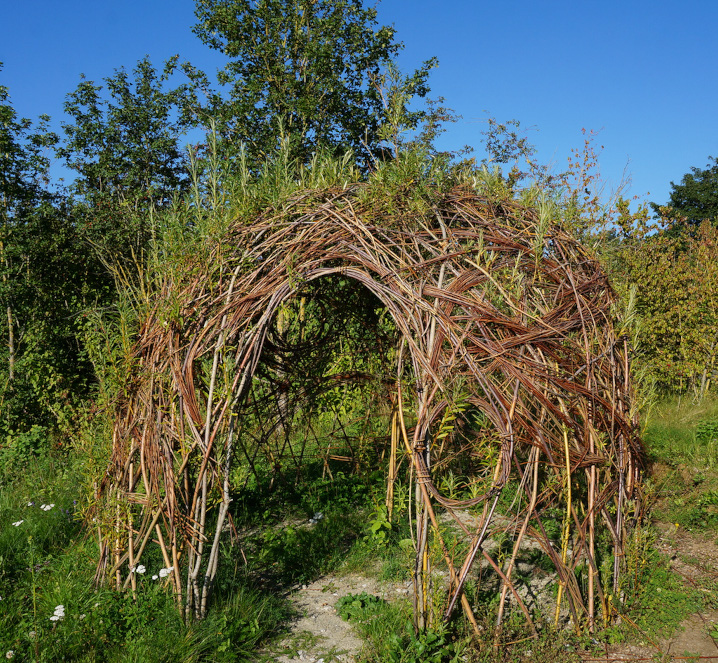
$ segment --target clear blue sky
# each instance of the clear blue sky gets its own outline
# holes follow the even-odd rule
[[[582,145],[581,128],[600,131],[598,142],[605,147],[601,159],[601,173],[610,188],[620,183],[625,169],[632,179],[631,193],[660,203],[667,200],[671,180],[678,182],[691,166],[705,167],[708,156],[718,156],[718,2],[714,0],[620,0],[534,0],[384,0],[378,6],[380,24],[393,24],[406,47],[400,58],[400,67],[407,72],[434,55],[441,61],[431,78],[432,96],[441,96],[464,119],[450,127],[440,146],[454,150],[466,144],[479,145],[487,116],[519,120],[538,149],[539,160],[564,168],[570,149]],[[157,67],[173,53],[212,73],[223,59],[208,49],[192,34],[194,3],[190,0],[128,0],[118,3],[83,0],[26,0],[22,3],[6,1],[3,5],[0,83],[7,85],[18,114],[33,118],[48,112],[59,125],[65,95],[76,87],[81,72],[96,83],[122,65],[129,69],[147,53]]]

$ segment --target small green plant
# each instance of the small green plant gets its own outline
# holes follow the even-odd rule
[[[690,501],[690,503],[685,505],[684,517],[681,519],[684,525],[692,529],[708,529],[718,527],[718,490],[707,490],[701,494],[693,497]]]
[[[450,469],[445,476],[440,479],[440,487],[443,493],[448,497],[452,499],[458,498],[460,490],[468,485],[460,478],[456,476]]]
[[[387,545],[390,535],[392,531],[392,524],[389,519],[387,510],[385,506],[379,506],[374,512],[369,521],[368,534],[366,539],[380,545]]]
[[[387,602],[377,596],[368,594],[364,591],[359,594],[348,594],[340,598],[336,605],[336,609],[341,618],[347,621],[364,619],[369,612],[374,612],[378,608],[384,605]]]
[[[718,441],[718,420],[713,419],[701,421],[697,424],[695,434],[696,441],[702,443],[710,443]]]
[[[409,619],[408,602],[389,603],[379,597],[363,592],[359,594],[349,594],[341,598],[337,604],[337,610],[342,618],[355,623],[357,628],[367,641],[368,646],[360,660],[373,663],[459,663],[466,649],[465,643],[454,637],[448,627],[442,625],[416,634]]]
[[[36,455],[43,447],[48,445],[46,428],[34,424],[29,430],[22,432],[9,432],[3,445],[0,445],[0,477],[10,476],[14,473],[20,472]]]
[[[386,660],[392,663],[458,663],[463,660],[462,655],[465,649],[461,643],[452,641],[447,628],[441,627],[435,629],[428,629],[412,636],[407,639],[395,634],[390,635],[391,647],[387,653]]]

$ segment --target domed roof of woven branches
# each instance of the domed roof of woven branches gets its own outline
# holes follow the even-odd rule
[[[361,351],[379,357],[369,378],[399,390],[390,398],[408,413],[404,442],[419,477],[438,503],[450,511],[496,498],[516,468],[527,481],[529,466],[539,461],[553,473],[592,470],[590,504],[610,521],[615,536],[625,522],[622,507],[639,495],[643,451],[635,426],[635,403],[629,378],[628,345],[617,298],[600,263],[562,226],[563,205],[535,189],[516,193],[498,172],[470,167],[436,168],[408,160],[388,165],[361,182],[346,164],[331,162],[293,173],[276,163],[255,182],[248,175],[234,180],[231,188],[209,185],[182,207],[164,231],[145,284],[137,290],[137,331],[128,362],[125,397],[118,401],[114,456],[107,487],[123,491],[132,454],[142,454],[144,493],[155,495],[168,523],[183,528],[187,546],[196,547],[200,535],[191,512],[182,515],[168,505],[197,505],[203,479],[179,481],[174,468],[199,467],[220,491],[234,425],[263,365],[277,388],[270,395],[281,404],[289,364],[309,373],[330,365],[317,357],[337,355],[335,326],[363,308],[369,311],[362,325],[381,307],[391,324],[388,343]],[[456,500],[437,489],[429,467],[448,466],[467,438],[495,464],[478,496]],[[283,333],[283,312],[290,302],[308,298],[319,301],[313,337],[289,343]],[[324,371],[306,389],[307,398],[335,384],[338,374]],[[530,508],[534,516],[559,497],[554,489],[540,491]],[[469,426],[465,412],[480,412],[481,425]],[[279,371],[275,358],[283,352],[293,358]],[[619,515],[608,510],[609,501],[618,504]],[[358,300],[352,287],[371,295]],[[578,588],[573,599],[578,610],[582,601]]]

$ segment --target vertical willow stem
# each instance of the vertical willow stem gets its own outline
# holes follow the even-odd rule
[[[132,514],[130,504],[128,504],[127,507],[128,544],[129,563],[130,569],[131,586],[133,598],[136,598],[136,582],[135,561],[133,531],[133,525]],[[128,489],[128,493],[132,493],[134,487],[133,484],[134,473],[133,469],[135,465],[131,462],[129,466]]]
[[[121,522],[120,505],[118,500],[116,507],[115,521],[116,519],[115,534],[115,554],[116,576],[116,587],[118,591],[121,586],[121,572],[120,568],[121,548],[120,536],[121,530]]]
[[[594,566],[595,554],[595,505],[596,487],[597,481],[595,464],[592,464],[589,471],[588,505],[589,519],[589,549],[590,561],[588,565],[588,603],[589,631],[593,634],[595,626],[595,570]],[[590,435],[590,451],[593,455],[595,451],[594,432],[591,426]]]
[[[392,521],[394,501],[394,489],[396,478],[396,466],[398,427],[398,412],[396,408],[392,409],[391,423],[391,442],[389,464],[387,483],[386,507],[388,520]]]
[[[537,447],[533,447],[530,452],[529,463],[532,468],[532,480],[531,499],[527,509],[523,524],[515,542],[510,561],[505,572],[505,578],[502,587],[496,625],[498,629],[502,622],[506,598],[508,593],[511,580],[511,576],[521,544],[527,530],[530,519],[533,515],[537,499],[538,487],[538,468],[539,450]]]
[[[562,537],[561,563],[566,568],[570,529],[571,507],[572,500],[571,485],[571,474],[568,439],[568,431],[564,423],[563,427],[563,434],[564,448],[566,467],[566,498],[567,504]],[[555,621],[555,626],[557,629],[559,623],[561,602],[565,583],[559,580],[558,594],[556,604]]]
[[[429,476],[420,476],[418,464],[415,500],[417,513],[417,549],[414,584],[415,602],[415,626],[418,631],[424,630],[428,625],[428,595],[430,591],[431,573],[428,549],[428,519],[429,497],[422,482],[429,480]],[[419,439],[422,421],[428,414],[428,381],[417,375],[423,388],[421,395],[413,444],[413,458],[422,453],[427,475],[431,469],[431,450],[427,431],[423,431],[425,439]],[[440,298],[436,297],[431,315],[426,350],[428,356],[433,355]],[[446,267],[446,260],[441,263],[437,283],[437,289],[442,290]],[[436,214],[440,225],[444,244],[441,248],[445,251],[447,238],[446,228],[441,215]]]

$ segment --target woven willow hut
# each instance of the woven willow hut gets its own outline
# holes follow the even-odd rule
[[[123,587],[134,586],[134,569],[150,546],[159,545],[177,600],[187,616],[203,617],[220,558],[220,544],[230,511],[234,465],[250,459],[244,424],[262,375],[282,375],[282,367],[272,361],[286,306],[322,282],[349,283],[372,295],[363,300],[381,306],[393,325],[393,349],[380,357],[384,398],[390,409],[385,441],[389,509],[397,463],[406,460],[415,491],[413,576],[416,628],[426,627],[432,571],[428,552],[431,537],[435,537],[449,573],[443,616],[447,620],[459,605],[474,624],[473,609],[462,590],[475,564],[488,564],[501,579],[499,623],[508,600],[531,617],[514,586],[514,570],[524,546],[540,546],[556,568],[559,604],[580,627],[611,618],[611,602],[618,600],[627,534],[641,514],[640,482],[643,454],[633,413],[628,340],[617,334],[614,316],[615,294],[599,264],[570,236],[550,224],[547,215],[511,201],[494,202],[465,187],[435,197],[425,210],[387,219],[364,193],[366,185],[358,184],[339,189],[306,192],[260,214],[253,223],[232,223],[205,257],[192,259],[157,285],[156,303],[141,322],[123,397],[117,402],[112,459],[102,489],[106,502],[99,574]],[[441,493],[436,476],[467,448],[488,470],[474,481],[474,496],[461,500]],[[500,530],[508,534],[512,548],[501,564],[487,552],[485,543]],[[460,557],[442,539],[448,517],[469,541]],[[287,412],[287,388],[270,392],[279,421]],[[599,533],[609,544],[600,568],[597,560]],[[330,388],[339,376],[325,373],[317,388]],[[547,534],[546,519],[560,522],[560,536]],[[460,511],[471,509],[477,524],[469,528]],[[279,465],[290,453],[285,446],[272,454]],[[501,501],[509,485],[514,499]],[[270,444],[266,436],[253,445]]]

